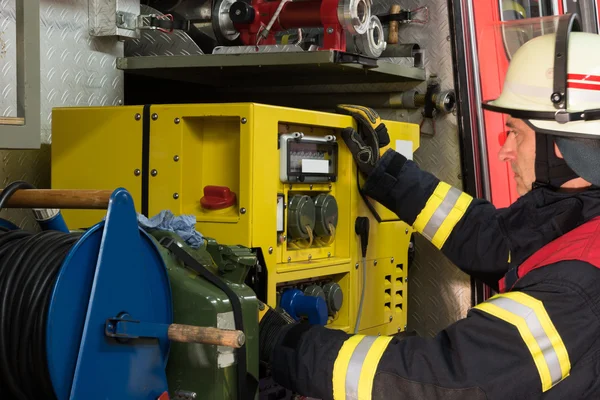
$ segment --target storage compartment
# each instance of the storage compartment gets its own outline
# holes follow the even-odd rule
[[[228,117],[189,117],[183,119],[182,152],[181,160],[182,164],[182,213],[196,215],[198,222],[235,222],[239,219],[240,177],[240,118]]]

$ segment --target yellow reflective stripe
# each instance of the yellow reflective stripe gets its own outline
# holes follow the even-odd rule
[[[354,335],[344,342],[339,352],[334,364],[332,380],[333,392],[333,400],[370,400],[372,396],[373,381],[381,358],[392,338],[385,336],[381,337],[360,335]]]
[[[435,235],[431,241],[438,249],[442,248],[450,234],[456,225],[462,218],[473,199],[471,196],[463,192],[460,195],[454,206],[439,228]]]
[[[393,337],[378,337],[371,347],[364,361],[360,376],[358,387],[358,400],[370,400],[372,396],[372,392],[373,382],[378,365],[381,358],[392,338]]]
[[[414,229],[422,234],[427,224],[435,212],[439,207],[442,203],[447,194],[451,188],[451,186],[444,182],[439,182],[439,183],[434,192],[430,197],[427,202],[425,206],[419,214],[416,219],[413,225]]]
[[[459,190],[444,182],[440,182],[417,217],[413,225],[414,229],[428,239],[439,249],[443,247],[450,234],[455,227],[457,223],[461,220],[472,201],[473,197]]]
[[[363,335],[355,335],[346,340],[339,352],[334,364],[332,381],[333,385],[333,398],[336,400],[345,400],[346,396],[346,392],[345,388],[346,382],[346,377],[350,360],[356,348],[365,336]]]
[[[511,292],[494,296],[486,302],[475,307],[495,316],[517,327],[534,360],[540,376],[543,391],[545,392],[564,379],[570,374],[571,365],[566,347],[551,320],[543,304],[540,300],[521,292]]]
[[[524,319],[490,303],[482,303],[475,307],[509,323],[517,328],[521,336],[529,350],[533,358],[535,364],[540,376],[542,384],[542,388],[544,392],[552,386],[551,378],[549,369],[546,363],[541,350],[535,339],[529,330]]]
[[[545,332],[551,343],[558,358],[561,370],[562,379],[565,379],[570,373],[571,366],[570,361],[566,347],[563,342],[561,337],[554,326],[541,301],[521,292],[510,292],[503,296],[511,295],[509,296],[532,309],[533,309]]]

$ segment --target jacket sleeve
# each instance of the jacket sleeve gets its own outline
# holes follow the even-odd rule
[[[392,211],[401,219],[429,240],[462,270],[493,287],[497,287],[498,280],[504,276],[508,270],[510,253],[508,239],[503,229],[498,210],[489,202],[475,198],[441,181],[432,174],[422,170],[413,162],[393,150],[388,150],[382,157],[375,170],[368,178],[363,188],[366,195],[377,201]]]
[[[598,320],[584,297],[572,292],[569,302],[555,293],[568,291],[553,283],[536,291],[524,292],[512,292],[496,296],[472,309],[465,318],[451,325],[433,338],[409,337],[402,340],[393,337],[352,335],[318,326],[292,326],[273,352],[274,379],[280,384],[302,395],[326,400],[333,399],[389,400],[394,399],[445,399],[455,400],[538,399],[551,389],[559,399],[571,392],[570,398],[581,398],[594,377],[594,372],[584,372],[590,367],[583,358],[591,343],[597,339]],[[572,364],[575,369],[567,382],[562,383],[571,373]]]

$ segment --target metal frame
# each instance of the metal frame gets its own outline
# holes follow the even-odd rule
[[[9,149],[33,149],[40,148],[41,140],[41,116],[40,107],[41,95],[40,72],[40,0],[16,0],[16,36],[17,104],[17,118],[7,118],[0,122],[0,148]]]

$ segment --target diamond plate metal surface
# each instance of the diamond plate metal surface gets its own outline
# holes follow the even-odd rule
[[[160,56],[189,55],[204,54],[199,46],[193,41],[189,35],[181,31],[176,31],[170,34],[155,30],[147,30],[143,31],[139,39],[133,39],[125,41],[124,53],[126,57],[139,56]],[[141,5],[140,10],[143,15],[153,14],[164,15],[155,9],[145,5]]]
[[[139,31],[126,29],[117,28],[117,12],[129,13],[136,15],[140,14],[140,0],[89,0],[89,24],[90,33],[95,36],[114,36],[114,35],[131,38],[135,38],[139,37]],[[77,3],[80,1],[76,0],[70,3]]]
[[[470,306],[471,289],[469,277],[461,271],[423,237],[416,235],[416,254],[414,264],[409,272],[408,319],[408,329],[413,329],[423,336],[432,336],[457,320],[465,316]],[[424,64],[428,76],[435,74],[441,78],[442,90],[453,89],[453,70],[448,17],[447,2],[442,0],[416,1],[408,0],[401,3],[401,7],[412,9],[422,6],[428,6],[430,22],[426,25],[412,24],[400,25],[399,36],[400,43],[418,43],[424,51]],[[422,168],[434,174],[440,179],[462,189],[459,138],[456,116],[450,114],[436,119],[436,136],[421,135],[421,144],[414,157],[416,163]],[[420,123],[422,118],[419,111],[404,111],[381,112],[394,119]],[[375,13],[389,12],[390,5],[398,2],[385,0],[375,3]],[[429,120],[426,120],[422,131],[433,131]],[[426,82],[416,88],[424,93],[426,89]]]
[[[25,180],[40,188],[50,188],[50,164],[51,120],[53,107],[75,106],[120,105],[123,98],[123,73],[116,69],[116,58],[123,55],[123,44],[115,38],[93,38],[89,36],[88,15],[88,0],[40,0],[41,48],[41,113],[42,121],[41,132],[42,146],[40,150],[1,150],[0,177],[2,187],[15,180]],[[16,116],[15,19],[15,0],[0,0],[0,116]],[[3,210],[0,215],[28,229],[37,229],[37,224],[32,220],[30,210]]]

